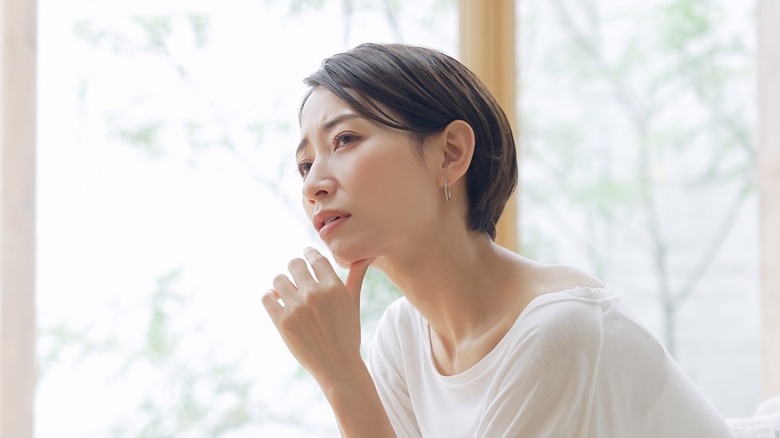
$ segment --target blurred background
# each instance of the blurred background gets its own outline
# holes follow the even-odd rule
[[[37,437],[329,437],[339,435],[331,411],[312,379],[299,367],[277,335],[259,300],[272,281],[306,245],[324,249],[303,213],[293,153],[298,141],[297,110],[305,88],[301,82],[324,58],[364,42],[402,42],[434,47],[458,58],[458,5],[456,0],[272,0],[257,1],[105,0],[39,0],[37,256],[38,379],[34,430]],[[749,416],[760,401],[758,229],[755,184],[755,3],[720,0],[526,0],[517,2],[517,136],[521,149],[521,182],[518,194],[520,253],[544,262],[573,264],[602,278],[615,289],[725,417]],[[378,272],[369,272],[363,303],[364,343],[369,343],[376,319],[398,293]]]

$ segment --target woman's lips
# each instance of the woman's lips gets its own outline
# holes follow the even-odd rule
[[[318,231],[320,238],[324,240],[332,233],[334,229],[341,225],[341,224],[349,218],[349,215],[335,215],[337,216],[330,217],[324,220],[323,225]]]
[[[312,218],[313,225],[320,235],[321,239],[324,239],[333,232],[333,230],[342,224],[347,219],[352,216],[351,215],[343,211],[336,209],[324,209],[317,212]]]

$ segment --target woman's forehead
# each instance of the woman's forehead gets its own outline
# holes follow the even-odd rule
[[[365,118],[333,93],[326,89],[320,87],[312,92],[302,107],[300,125],[301,139],[295,154],[299,154],[310,144],[310,137],[315,137],[328,131],[337,125],[348,120],[358,118]]]
[[[304,125],[309,125],[313,124],[318,125],[325,123],[327,119],[341,114],[350,113],[355,113],[355,110],[344,101],[329,90],[323,87],[316,87],[308,96],[301,110],[301,128],[303,129]]]
[[[407,125],[400,116],[387,105],[377,100],[367,97],[355,89],[347,88],[338,91],[338,94],[323,86],[317,86],[306,96],[301,108],[299,121],[302,136],[307,135],[309,130],[314,130],[333,126],[328,121],[348,115],[353,115],[357,118],[365,120],[378,127],[398,130],[409,132],[414,131],[406,127]],[[357,106],[354,106],[343,99],[341,95],[342,90],[349,100],[355,102]]]
[[[300,127],[301,135],[301,143],[307,142],[309,136],[314,136],[328,131],[336,125],[349,119],[360,118],[365,118],[353,108],[333,93],[326,89],[322,89],[313,92],[305,103],[301,113]]]

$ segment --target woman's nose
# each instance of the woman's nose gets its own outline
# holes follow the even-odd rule
[[[318,160],[313,163],[304,181],[302,189],[303,195],[308,202],[313,204],[317,201],[322,199],[333,193],[335,187],[335,183],[330,172],[328,165],[322,160]]]

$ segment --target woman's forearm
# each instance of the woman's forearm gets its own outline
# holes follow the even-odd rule
[[[361,360],[349,377],[321,384],[322,389],[333,410],[343,437],[348,438],[373,438],[396,437],[391,424],[377,392],[375,385],[365,365]]]

